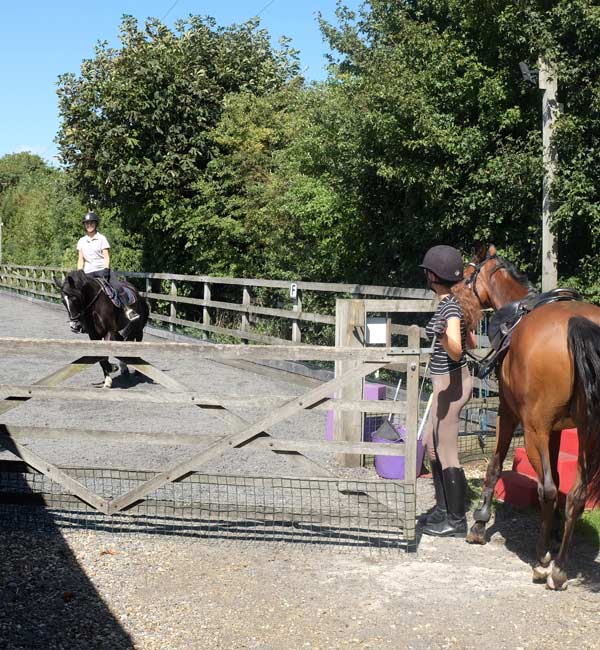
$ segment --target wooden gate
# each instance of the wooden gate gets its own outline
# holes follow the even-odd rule
[[[307,480],[334,479],[337,491],[356,495],[380,510],[390,509],[390,502],[383,502],[378,486],[382,481],[361,482],[360,486],[337,476],[326,466],[309,458],[310,451],[332,451],[339,454],[401,455],[407,457],[405,481],[390,482],[403,489],[404,512],[396,516],[404,544],[412,546],[415,540],[415,526],[416,432],[420,350],[416,348],[329,348],[318,346],[278,346],[212,345],[177,343],[140,343],[39,340],[0,338],[0,355],[41,355],[46,351],[59,352],[67,357],[78,356],[75,360],[29,386],[0,384],[0,415],[30,399],[133,401],[191,404],[219,415],[229,426],[230,432],[217,438],[213,432],[202,432],[203,436],[169,433],[159,436],[146,433],[127,434],[128,438],[152,443],[193,445],[210,441],[203,449],[147,478],[121,495],[109,498],[92,490],[70,472],[49,462],[22,442],[24,438],[41,437],[47,439],[84,438],[96,440],[122,440],[122,433],[80,429],[58,429],[0,425],[0,443],[29,466],[99,512],[109,516],[124,512],[141,503],[159,490],[192,474],[208,461],[217,458],[226,451],[250,445],[285,455],[302,467]],[[193,392],[148,361],[156,353],[166,351],[200,360],[252,360],[263,359],[353,361],[352,366],[337,377],[292,399],[273,396],[224,397]],[[406,442],[389,444],[339,441],[279,440],[268,431],[271,427],[305,410],[327,410],[372,413],[394,413],[407,415],[408,435]],[[123,361],[164,388],[160,394],[151,394],[132,389],[122,392],[94,389],[63,388],[60,384],[107,355]],[[398,362],[406,363],[408,381],[406,402],[385,402],[337,399],[332,396],[350,382],[363,378],[379,369]],[[230,410],[245,405],[255,408],[269,407],[268,414],[251,423]]]

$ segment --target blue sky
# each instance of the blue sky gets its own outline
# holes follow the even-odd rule
[[[283,35],[291,37],[293,46],[300,51],[300,59],[307,78],[316,80],[324,78],[325,54],[327,50],[316,21],[316,14],[319,10],[328,20],[334,20],[335,0],[78,0],[22,0],[14,2],[2,1],[0,17],[0,77],[2,88],[0,107],[0,156],[19,151],[31,151],[51,162],[57,151],[53,141],[59,125],[56,92],[57,75],[67,72],[78,73],[82,59],[93,57],[93,48],[97,41],[106,40],[112,45],[118,45],[118,30],[123,14],[133,15],[142,22],[148,16],[155,17],[170,25],[176,20],[192,14],[213,16],[221,26],[238,23],[258,14],[263,28],[268,30],[274,43]],[[347,7],[358,8],[360,0],[344,0]]]

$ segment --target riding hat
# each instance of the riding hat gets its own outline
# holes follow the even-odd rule
[[[99,223],[99,217],[92,211],[88,211],[84,216],[82,219],[82,224],[84,224],[90,222],[96,222],[97,226]]]
[[[419,266],[431,271],[442,280],[452,283],[458,282],[463,279],[463,269],[464,267],[461,255],[458,250],[450,246],[444,245],[438,245],[429,249],[426,253],[421,264]]]

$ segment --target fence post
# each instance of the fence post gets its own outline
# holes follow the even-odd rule
[[[364,301],[360,299],[336,299],[336,347],[364,347],[365,321],[365,312]],[[334,418],[333,434],[334,440],[339,440],[353,442],[361,442],[363,433],[363,414],[359,411],[334,411]],[[335,396],[339,399],[357,401],[363,398],[363,380],[359,379],[342,387]],[[362,465],[363,457],[357,454],[337,454],[337,460],[344,467],[357,467]],[[361,363],[354,361],[335,361],[335,376],[337,377]]]
[[[407,416],[406,423],[407,433],[406,442],[405,471],[405,481],[411,483],[416,482],[417,437],[419,414],[419,371],[420,355],[406,356],[407,368],[407,382],[406,386],[407,400]],[[419,328],[416,324],[409,327],[408,342],[408,347],[420,349],[420,339]]]
[[[202,322],[204,326],[211,326],[211,318],[209,309],[206,303],[203,307],[203,311]],[[211,300],[211,284],[205,281],[204,286],[204,292],[203,296],[205,303],[210,302]],[[207,332],[205,330],[204,334],[204,338],[208,338]]]
[[[150,277],[146,277],[145,280],[145,298],[147,302],[148,306],[149,312],[151,311],[151,306],[150,299],[148,296],[152,291],[152,285]]]
[[[170,318],[175,320],[177,316],[176,307],[177,289],[175,281],[171,280],[170,295],[173,299],[170,303]],[[173,333],[175,329],[175,325],[172,321],[169,325],[169,331]]]
[[[251,295],[250,291],[247,286],[243,285],[243,294],[242,305],[247,306],[251,304]],[[241,330],[244,331],[248,330],[250,327],[250,323],[249,316],[248,312],[242,312],[241,323]],[[241,339],[242,343],[246,344],[250,341],[247,339]]]
[[[292,320],[292,342],[295,344],[301,344],[301,335],[300,320]],[[302,303],[301,290],[296,288],[295,296],[293,298],[293,311],[300,313],[302,310]]]

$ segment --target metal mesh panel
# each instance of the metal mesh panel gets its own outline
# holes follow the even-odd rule
[[[322,479],[214,475],[194,473],[181,480],[162,487],[125,512],[107,516],[98,512],[43,475],[33,472],[16,472],[1,471],[0,476],[0,508],[2,525],[35,524],[44,513],[54,526],[73,526],[116,531],[162,533],[218,538],[254,539],[360,547],[403,548],[413,550],[415,542],[415,490],[413,485],[394,481]],[[154,472],[85,468],[66,468],[69,474],[97,493],[107,497],[117,497],[154,476]]]

